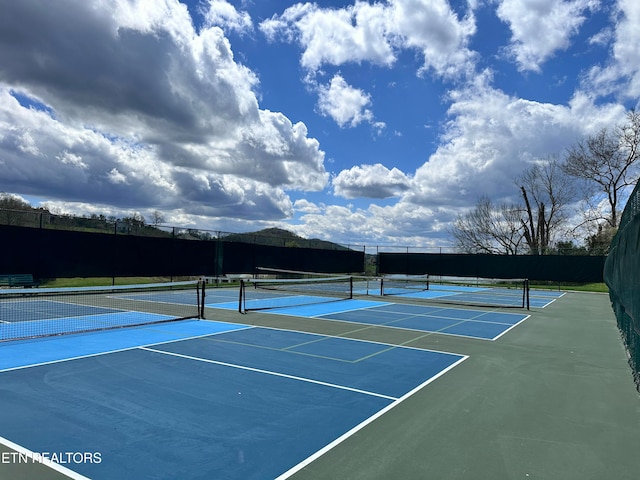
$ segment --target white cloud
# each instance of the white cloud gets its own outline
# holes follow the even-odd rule
[[[424,60],[422,71],[432,70],[438,75],[444,77],[455,77],[472,73],[475,58],[475,54],[467,48],[471,38],[476,32],[475,19],[471,10],[467,11],[465,18],[459,19],[446,0],[392,0],[389,14],[392,22],[390,30],[399,41],[401,48],[406,49],[417,49],[422,53]]]
[[[19,150],[25,154],[37,156],[41,153],[30,132],[18,127],[15,129],[17,133],[18,132],[15,138],[15,145]]]
[[[83,161],[81,156],[71,153],[65,150],[59,155],[55,157],[64,164],[71,164],[76,167],[83,169],[88,168],[87,164]]]
[[[455,216],[454,210],[437,209],[399,202],[394,205],[386,206],[370,205],[366,208],[358,208],[353,206],[319,205],[312,209],[308,207],[306,213],[300,217],[300,224],[286,227],[294,230],[299,234],[309,238],[322,238],[345,244],[357,244],[371,246],[379,245],[441,247],[447,243],[446,221]]]
[[[295,201],[293,206],[296,211],[310,214],[319,213],[322,211],[323,205],[317,205],[312,202],[308,200],[303,198]]]
[[[605,28],[591,37],[589,40],[589,44],[594,45],[603,46],[607,46],[611,43],[614,38],[614,31],[610,28]]]
[[[235,218],[263,220],[290,217],[292,213],[292,202],[276,180],[296,179],[302,174],[295,169],[307,170],[294,162],[298,152],[304,150],[306,142],[311,142],[300,127],[288,125],[293,134],[286,145],[292,146],[291,161],[272,162],[274,166],[280,166],[280,172],[265,176],[264,181],[252,180],[251,176],[260,177],[260,171],[251,172],[244,178],[236,174],[227,174],[216,168],[191,168],[175,165],[158,155],[154,147],[128,143],[120,139],[111,139],[97,132],[65,125],[37,110],[21,108],[7,91],[0,89],[0,147],[5,163],[0,180],[0,191],[18,191],[33,195],[44,195],[53,200],[48,203],[84,213],[87,209],[82,206],[90,202],[96,205],[130,208],[134,205],[141,209],[159,209],[219,217],[230,216]],[[38,153],[29,155],[14,148],[21,137],[21,129],[14,129],[13,124],[29,131],[34,143],[38,145]],[[313,180],[306,180],[296,186],[303,187]],[[315,181],[322,182],[324,176],[320,175]],[[74,209],[71,202],[79,202]],[[268,163],[263,172],[269,172]],[[286,121],[283,129],[288,132]],[[256,162],[253,169],[260,169]]]
[[[126,184],[127,180],[125,176],[121,173],[114,167],[108,174],[107,176],[109,180],[110,181],[115,184]]]
[[[306,69],[314,71],[320,68],[323,64],[336,65],[352,62],[357,63],[365,61],[386,65],[392,64],[395,60],[393,48],[389,41],[385,16],[385,7],[380,4],[371,5],[364,2],[359,2],[341,9],[321,8],[316,4],[300,3],[288,8],[280,16],[276,15],[260,24],[260,28],[271,41],[281,37],[287,41],[297,40],[304,49],[300,62]]]
[[[373,165],[367,165],[355,166],[348,170],[343,170],[334,178],[332,182],[334,189],[336,195],[348,198],[355,198],[359,197],[372,198],[386,198],[396,196],[405,191],[409,190],[411,183],[411,179],[406,175],[396,168],[389,169],[381,164],[375,164]]]
[[[458,214],[473,206],[481,195],[488,194],[497,202],[516,200],[519,194],[514,179],[535,160],[553,154],[561,155],[565,148],[584,136],[624,120],[625,111],[622,106],[613,104],[595,105],[588,95],[578,91],[567,106],[529,101],[510,96],[492,87],[481,77],[475,85],[457,89],[451,93],[450,121],[444,127],[439,147],[412,177],[379,165],[363,165],[340,172],[332,181],[335,193],[347,198],[366,197],[373,198],[400,197],[395,204],[383,206],[372,204],[366,207],[302,204],[300,209],[294,204],[294,210],[303,214],[293,227],[299,234],[342,242],[432,247],[447,246],[450,239],[448,227]]]
[[[469,39],[475,32],[475,20],[470,10],[461,20],[445,0],[392,0],[382,3],[358,2],[340,9],[322,8],[315,4],[297,4],[260,24],[261,31],[272,41],[280,38],[289,42],[297,41],[303,50],[301,61],[302,67],[315,73],[325,65],[339,66],[348,63],[368,62],[389,67],[395,63],[399,51],[404,49],[417,50],[422,54],[424,61],[421,70],[433,70],[437,75],[449,77],[467,73],[472,69],[474,54],[468,48]]]
[[[246,12],[240,12],[232,5],[225,0],[208,0],[208,4],[202,4],[201,8],[205,17],[205,22],[207,26],[218,26],[224,29],[233,30],[240,32],[247,32],[253,30],[253,24],[250,15]]]
[[[637,47],[640,43],[640,33],[637,26],[640,25],[640,4],[633,0],[618,0],[619,18],[616,31],[616,43],[614,53],[616,59],[620,61],[627,59],[637,59],[640,54]]]
[[[629,80],[621,88],[623,95],[629,98],[637,98],[640,94],[640,71],[638,67],[640,64],[640,5],[637,1],[631,0],[619,0],[618,5],[620,17],[616,27],[615,41],[613,54],[614,63],[610,68],[617,72],[618,75]]]
[[[313,92],[318,94],[317,111],[344,127],[385,125],[374,118],[385,106],[374,94],[391,83],[386,74],[365,80],[374,86],[367,92],[349,75],[379,72],[407,59],[416,74],[433,77],[434,89],[427,92],[429,82],[418,78],[426,90],[406,90],[416,104],[442,87],[449,92],[447,122],[439,125],[424,101],[424,115],[413,123],[426,140],[412,154],[429,160],[409,175],[399,159],[369,159],[370,165],[342,166],[330,181],[336,204],[344,197],[356,205],[330,205],[311,201],[315,194],[292,202],[290,191],[324,191],[330,182],[324,153],[303,122],[293,122],[282,113],[261,108],[256,93],[260,87],[258,75],[237,61],[225,32],[246,33],[254,28],[249,15],[224,0],[201,2],[202,27],[196,30],[185,5],[173,0],[138,0],[41,2],[5,2],[0,28],[0,189],[49,199],[48,204],[68,212],[118,214],[123,211],[139,211],[147,216],[159,208],[173,224],[243,231],[276,224],[295,218],[298,225],[281,224],[306,236],[341,241],[411,245],[441,244],[446,238],[445,225],[487,192],[497,201],[518,194],[511,180],[535,158],[559,152],[586,134],[624,119],[624,107],[601,102],[610,93],[637,99],[640,94],[640,4],[634,0],[619,0],[614,25],[591,37],[590,44],[611,47],[612,61],[588,72],[581,90],[562,105],[521,99],[494,88],[487,72],[475,72],[477,53],[468,48],[476,33],[475,1],[458,2],[456,11],[447,0],[404,0],[356,1],[343,8],[326,8],[317,3],[298,3],[259,25],[269,40],[295,43],[300,49],[300,64]],[[568,47],[596,1],[502,0],[498,11],[513,33],[509,52],[522,71],[538,71],[545,62]],[[389,120],[396,142],[410,144],[416,135]],[[326,141],[337,164],[342,161],[336,134]],[[388,199],[382,207],[357,198]],[[438,127],[441,135],[433,149],[430,136]],[[421,131],[424,124],[434,127],[430,132]]]
[[[623,102],[632,101],[636,102],[640,94],[640,71],[638,67],[640,63],[640,4],[633,0],[618,0],[616,5],[612,9],[612,27],[604,30],[590,40],[594,44],[610,45],[612,54],[604,65],[594,65],[586,73],[583,79],[582,90],[590,92],[591,96],[595,98],[612,95],[618,98]]]
[[[392,67],[403,50],[418,51],[424,61],[415,67],[418,74],[433,72],[438,76],[448,79],[457,79],[472,75],[477,54],[468,49],[469,41],[476,31],[475,19],[470,8],[462,19],[452,9],[447,0],[391,0],[371,4],[359,1],[342,8],[323,8],[314,3],[298,3],[288,8],[282,13],[260,23],[259,28],[270,41],[282,40],[291,43],[298,43],[302,51],[300,62],[306,73],[306,82],[319,93],[319,110],[321,114],[332,117],[342,128],[346,125],[355,126],[364,120],[370,123],[380,133],[386,126],[385,121],[374,122],[371,110],[366,108],[371,102],[370,93],[350,87],[343,76],[334,74],[329,86],[318,86],[317,77],[326,74],[325,68],[366,62],[388,68]]]
[[[508,54],[514,58],[520,70],[539,72],[541,65],[559,51],[565,50],[569,47],[571,39],[577,32],[586,19],[584,12],[597,8],[599,0],[501,0],[497,10],[497,14],[503,22],[509,24],[512,34],[511,44],[506,50]]]
[[[260,109],[256,97],[257,75],[234,60],[230,43],[216,23],[248,29],[250,19],[222,1],[209,2],[209,23],[196,33],[185,5],[174,0],[129,2],[124,0],[111,2],[72,0],[47,8],[33,2],[11,2],[4,6],[0,22],[0,154],[4,161],[0,189],[38,195],[60,202],[79,202],[128,206],[177,208],[183,201],[186,213],[260,219],[281,219],[291,216],[292,204],[284,189],[310,191],[326,188],[329,178],[318,142],[309,136],[304,123],[293,123],[281,113]]]
[[[341,75],[335,75],[328,86],[319,86],[319,95],[318,108],[323,115],[331,117],[341,127],[347,126],[354,127],[364,121],[373,123],[373,114],[371,110],[367,108],[371,103],[370,96],[361,90],[350,86]]]
[[[487,194],[494,200],[513,198],[517,194],[513,179],[529,166],[532,160],[554,154],[561,155],[565,149],[586,135],[591,134],[603,127],[615,124],[624,118],[625,109],[621,105],[606,104],[598,107],[585,95],[578,92],[567,106],[525,100],[512,97],[481,82],[473,88],[452,92],[453,102],[449,110],[450,121],[446,126],[440,145],[428,161],[416,171],[413,184],[414,188],[403,197],[407,202],[430,206],[455,206],[462,207],[474,204],[481,195]]]

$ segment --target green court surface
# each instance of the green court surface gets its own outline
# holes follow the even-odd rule
[[[531,309],[529,318],[494,341],[382,326],[260,313],[240,314],[234,311],[207,308],[207,319],[325,334],[460,354],[469,358],[351,436],[320,452],[289,477],[296,480],[354,479],[463,480],[560,479],[565,480],[640,479],[640,397],[634,385],[608,296],[603,294],[569,293],[544,309]],[[41,465],[21,465],[0,463],[0,479],[32,479],[53,480],[69,478]],[[0,445],[0,453],[10,453],[9,448]]]
[[[494,342],[380,327],[354,328],[353,324],[253,314],[246,317],[256,323],[470,355],[464,363],[440,378],[354,436],[330,450],[293,476],[294,480],[347,479],[434,479],[479,480],[526,479],[567,480],[638,479],[640,475],[640,398],[636,391],[608,297],[604,294],[569,293],[544,309],[532,309],[530,318]]]

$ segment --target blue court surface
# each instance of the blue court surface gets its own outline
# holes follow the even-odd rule
[[[264,292],[264,297],[254,300],[264,308],[265,313],[317,318],[358,323],[368,325],[376,325],[490,340],[496,340],[528,318],[529,314],[522,311],[506,311],[482,310],[438,305],[391,303],[396,295],[384,297],[385,301],[374,301],[358,299],[338,300],[334,298],[313,296],[279,292]],[[237,310],[236,292],[224,288],[207,292],[207,307]],[[564,292],[544,290],[532,290],[530,298],[531,306],[543,308],[549,305],[562,296]],[[438,296],[455,296],[456,292],[435,290],[419,291],[398,295],[398,297],[422,299]],[[464,296],[486,288],[458,287]]]
[[[138,311],[131,311],[121,308],[75,303],[72,297],[63,298],[33,297],[26,295],[24,297],[0,301],[0,341],[40,336],[44,333],[53,335],[121,326],[138,325],[169,320],[176,317],[174,316]],[[192,310],[187,310],[190,316],[196,316],[194,297],[193,292],[177,291],[170,292],[114,293],[105,298],[135,300],[152,304],[165,304],[193,306]],[[47,293],[65,289],[47,289]],[[16,292],[3,290],[11,294]]]
[[[481,287],[449,286],[442,288],[438,285],[434,285],[431,290],[404,291],[399,294],[384,296],[385,302],[393,302],[395,297],[423,300],[433,300],[442,304],[443,300],[453,307],[456,303],[460,306],[485,305],[512,307],[522,303],[521,294],[509,293],[496,293],[495,289],[490,289]],[[274,309],[295,307],[301,305],[335,301],[335,298],[288,292],[265,291],[245,303],[250,310],[255,302],[257,309]],[[220,308],[234,310],[238,309],[238,289],[227,288],[207,289],[207,306],[211,308]],[[564,292],[548,290],[530,290],[530,308],[545,308],[564,295]],[[366,290],[360,291],[361,298],[367,297]]]
[[[516,306],[522,306],[523,300],[521,292],[513,292],[497,289],[492,289],[480,287],[454,286],[448,286],[432,285],[429,290],[423,290],[412,292],[405,292],[398,295],[402,297],[418,299],[448,301],[454,303],[473,305],[488,305],[509,307]],[[538,290],[531,290],[529,303],[530,307],[539,308],[543,308],[551,304],[557,298],[565,294],[561,292]]]
[[[273,297],[259,302],[270,306],[261,311],[265,313],[350,322],[367,325],[374,325],[490,340],[496,340],[530,316],[526,313],[468,309],[420,304],[395,303],[357,299],[341,300],[311,296],[275,293]],[[212,296],[208,294],[206,307],[237,310],[239,304],[230,300],[228,288]],[[552,291],[549,298],[556,298]]]
[[[47,452],[94,453],[101,461],[75,461],[83,456],[75,456],[61,468],[73,478],[112,479],[116,478],[245,479],[286,478],[464,360],[464,356],[321,335],[209,321],[184,321],[166,324],[3,344],[0,348],[0,442],[25,454],[38,455]]]
[[[489,340],[496,340],[529,317],[527,313],[468,309],[414,304],[396,303],[352,299],[296,306],[266,309],[265,313],[315,318],[414,330]],[[233,308],[232,304],[223,303],[206,305],[212,308]]]

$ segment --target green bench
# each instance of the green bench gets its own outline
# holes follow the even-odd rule
[[[39,283],[35,281],[32,274],[0,274],[0,287],[33,287],[38,285]]]

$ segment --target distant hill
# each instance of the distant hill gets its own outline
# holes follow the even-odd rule
[[[306,248],[312,248],[338,250],[350,250],[346,247],[326,240],[314,239],[307,239],[287,230],[276,228],[268,228],[259,231],[237,234],[231,234],[224,237],[224,241],[236,241],[250,243],[255,243],[265,245]]]
[[[167,227],[155,222],[151,224],[146,223],[144,217],[139,214],[134,214],[128,217],[120,218],[94,214],[82,217],[65,214],[53,214],[45,208],[35,208],[18,198],[8,194],[0,193],[0,224],[9,225],[86,231],[149,236],[172,237],[196,240],[215,240],[217,232],[194,229],[188,229]],[[351,250],[346,247],[329,241],[317,239],[307,239],[287,230],[279,228],[268,228],[254,232],[225,234],[221,237],[226,241],[233,241],[273,246],[278,246],[335,250]],[[161,221],[162,215],[158,212],[157,220]]]

